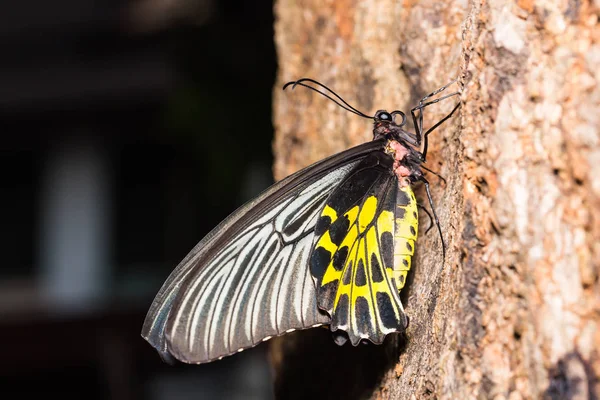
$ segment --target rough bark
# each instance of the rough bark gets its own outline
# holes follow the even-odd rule
[[[444,265],[435,231],[420,237],[405,306],[411,322],[405,336],[383,346],[335,347],[324,328],[285,336],[273,343],[272,357],[277,395],[283,399],[314,394],[328,398],[557,399],[590,399],[600,397],[600,286],[598,278],[600,263],[600,39],[598,1],[493,0],[487,1],[301,1],[277,0],[275,7],[279,74],[274,92],[275,176],[279,179],[321,158],[371,139],[370,123],[343,110],[309,90],[280,91],[283,83],[306,75],[327,84],[360,110],[372,114],[379,108],[408,110],[425,94],[458,76],[462,91],[459,113],[431,136],[427,166],[446,177],[447,185],[434,185],[433,193],[448,249]],[[426,112],[430,122],[441,118],[453,104],[444,104]]]

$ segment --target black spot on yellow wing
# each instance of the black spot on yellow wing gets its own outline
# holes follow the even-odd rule
[[[342,284],[344,285],[348,285],[352,282],[353,268],[353,264],[354,260],[349,260],[349,261],[344,271],[342,280]]]
[[[392,232],[387,231],[383,231],[380,235],[381,249],[381,254],[383,255],[383,259],[384,267],[389,269],[393,268],[393,264],[394,260],[393,261],[394,249],[394,237]]]
[[[338,216],[336,211],[330,207],[326,204],[322,211],[320,216],[315,226],[315,233],[317,237],[321,235],[336,221]]]
[[[403,274],[399,275],[397,279],[398,285],[399,288],[403,288],[403,287],[405,283],[405,275],[401,275]]]
[[[397,319],[395,316],[395,311],[390,297],[387,293],[381,292],[377,292],[376,297],[377,305],[381,319],[382,323],[385,327],[389,329],[393,329],[397,328]]]
[[[348,255],[348,246],[343,246],[345,247],[340,248],[335,254],[333,258],[332,263],[333,268],[337,271],[342,271],[346,260]]]
[[[365,297],[361,296],[357,296],[355,300],[355,312],[356,326],[359,336],[366,336],[372,334],[375,328],[373,320],[374,316],[371,311],[371,301]]]
[[[350,221],[347,215],[344,215],[334,222],[329,229],[329,233],[332,241],[335,245],[339,246],[342,242],[347,233],[350,226]]]
[[[372,279],[374,283],[378,283],[383,281],[384,279],[384,273],[376,255],[373,253],[371,253],[371,269]]]
[[[320,236],[326,231],[328,230],[331,225],[332,221],[330,216],[320,216],[315,226],[315,236],[319,237]]]
[[[365,267],[364,263],[362,259],[360,259],[358,263],[357,268],[355,280],[355,284],[358,286],[365,286],[367,283],[365,272]]]
[[[325,271],[330,261],[331,257],[331,252],[324,248],[319,246],[315,248],[312,254],[311,259],[311,273],[314,275],[322,275]]]
[[[398,191],[397,200],[397,205],[406,205],[410,203],[410,196],[402,189]]]
[[[396,211],[396,218],[399,219],[403,219],[404,217],[405,210],[402,208],[398,208]]]
[[[339,312],[336,313],[332,319],[332,324],[341,328],[342,329],[348,325],[349,307],[349,296],[346,294],[342,294],[339,299],[337,308]]]

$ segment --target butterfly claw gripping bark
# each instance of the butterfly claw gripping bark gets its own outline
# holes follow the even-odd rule
[[[151,306],[142,329],[142,336],[168,361],[175,359],[188,363],[205,363],[219,359],[291,331],[323,325],[329,326],[338,345],[346,342],[343,331],[354,346],[366,340],[380,345],[388,334],[405,330],[409,322],[399,298],[412,262],[418,230],[418,207],[411,185],[419,181],[428,185],[420,168],[426,157],[427,136],[434,128],[423,133],[422,109],[440,100],[424,101],[447,87],[426,96],[411,112],[416,129],[414,134],[403,129],[407,117],[400,111],[389,112],[381,110],[371,117],[355,109],[324,85],[308,78],[290,83],[317,91],[350,112],[374,121],[373,140],[320,161],[280,181],[235,211],[196,245],[167,278]],[[323,93],[308,83],[320,86],[330,93]],[[433,214],[441,236],[441,230],[433,207]],[[400,123],[394,122],[397,116],[403,117]]]

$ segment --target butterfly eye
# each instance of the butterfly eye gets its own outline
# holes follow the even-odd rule
[[[375,118],[380,121],[392,122],[393,120],[393,118],[391,114],[385,111],[381,111],[379,112],[378,112]]]

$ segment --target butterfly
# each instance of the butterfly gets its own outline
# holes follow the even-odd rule
[[[321,160],[281,180],[236,210],[202,239],[169,275],[151,305],[142,328],[142,337],[154,347],[165,361],[198,364],[214,361],[241,351],[288,332],[320,326],[328,326],[336,343],[342,345],[348,340],[355,346],[362,342],[380,344],[388,334],[405,331],[409,323],[400,298],[411,264],[418,232],[418,209],[423,207],[417,203],[412,187],[417,182],[423,182],[439,234],[444,259],[445,244],[423,169],[433,172],[425,167],[429,134],[451,116],[460,105],[459,101],[449,114],[427,130],[423,132],[423,110],[430,105],[459,94],[455,92],[435,99],[431,98],[449,87],[455,80],[425,96],[411,111],[415,132],[404,130],[408,118],[403,112],[378,110],[373,117],[358,111],[325,85],[307,77],[287,84],[282,88],[301,86],[321,94],[346,110],[373,121],[373,140]]]

